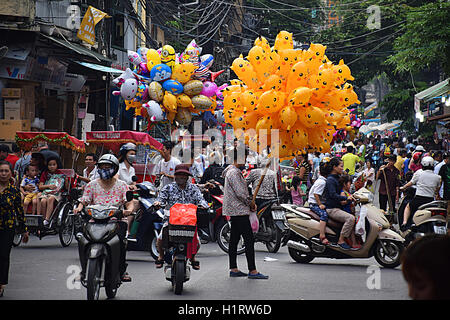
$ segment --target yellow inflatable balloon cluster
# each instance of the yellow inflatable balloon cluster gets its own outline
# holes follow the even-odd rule
[[[336,66],[325,55],[326,46],[312,43],[308,50],[294,49],[292,34],[286,31],[280,31],[272,48],[264,37],[258,37],[246,57],[240,56],[233,61],[231,68],[239,78],[231,81],[231,85],[223,91],[223,112],[227,123],[233,126],[236,137],[244,136],[246,144],[255,151],[265,145],[278,149],[278,155],[281,159],[292,157],[296,152],[313,151],[328,152],[334,131],[346,127],[350,124],[349,105],[360,103],[352,85],[347,82],[353,80],[350,69],[342,60]],[[269,130],[278,129],[278,140]]]

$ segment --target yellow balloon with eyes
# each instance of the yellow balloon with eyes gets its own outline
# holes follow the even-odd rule
[[[350,80],[350,81],[354,80],[354,78],[351,74],[350,68],[346,65],[344,63],[342,59],[341,58],[338,65],[336,65],[331,68],[333,73],[335,85],[341,85],[345,83],[346,81]]]
[[[290,93],[290,92],[296,88],[306,86],[308,82],[309,74],[308,68],[307,64],[303,61],[300,61],[295,64],[294,64],[289,72],[288,78],[287,81],[286,91]]]
[[[257,75],[259,81],[263,81],[270,76],[270,71],[273,66],[273,62],[270,58],[270,51],[266,52],[263,48],[258,46],[253,46],[250,50],[247,58],[250,62],[254,69]]]
[[[177,101],[176,96],[167,91],[166,90],[163,100],[163,104],[166,109],[170,112],[172,112],[176,113],[177,109]]]
[[[186,62],[179,64],[175,64],[171,78],[178,81],[182,84],[184,84],[191,80],[192,76],[194,72],[197,68],[193,63],[187,62]]]
[[[263,93],[260,97],[258,102],[257,111],[260,113],[264,114],[271,113],[275,113],[279,111],[284,105],[286,97],[285,93],[280,91],[271,90]]]
[[[302,149],[306,147],[308,143],[308,133],[303,126],[296,125],[291,131],[290,129],[291,140],[296,149]]]
[[[274,90],[278,91],[282,89],[282,86],[283,82],[279,76],[275,74],[271,74],[265,81],[263,87],[263,91]]]
[[[146,56],[147,58],[147,66],[148,70],[150,70],[156,65],[161,64],[161,58],[159,53],[154,49],[149,49],[147,52]]]
[[[273,139],[273,141],[271,141],[271,156],[276,156],[281,159],[291,156],[295,147],[292,142],[291,137],[287,130],[279,130],[278,135],[278,139]]]
[[[293,40],[292,33],[290,33],[286,31],[280,31],[275,39],[274,48],[277,52],[280,52],[280,50],[289,49],[293,49]]]
[[[294,89],[290,95],[289,94],[287,103],[292,106],[295,107],[306,107],[312,95],[313,91],[313,90],[307,87],[299,87],[295,89]]]
[[[239,92],[231,92],[230,94],[225,97],[223,102],[224,106],[224,108],[231,109],[237,111],[243,111],[243,107],[241,101],[241,93]]]
[[[241,94],[240,97],[241,103],[244,111],[248,112],[247,111],[251,112],[255,110],[257,104],[259,99],[259,97],[254,91],[250,90],[247,90]]]
[[[192,101],[190,97],[187,95],[183,93],[177,96],[176,97],[177,103],[177,107],[184,108],[189,108],[193,107]]]
[[[293,127],[297,120],[298,116],[294,108],[293,107],[288,105],[289,106],[283,107],[279,113],[280,123],[280,124],[283,129],[289,130]]]
[[[175,66],[175,59],[176,55],[175,50],[171,45],[164,45],[161,50],[161,62],[164,63],[169,66],[173,71],[173,67]]]
[[[326,69],[319,71],[317,75],[311,77],[309,83],[310,88],[315,88],[318,89],[313,92],[313,96],[317,99],[322,97],[325,94],[334,86],[334,82],[333,71],[330,69]]]
[[[286,49],[278,52],[279,58],[278,67],[276,73],[276,74],[280,76],[284,83],[285,86],[289,75],[289,73],[295,63],[297,63],[297,54],[296,50],[292,49]]]
[[[260,47],[266,51],[266,52],[270,52],[271,50],[270,45],[266,38],[262,36],[260,36],[254,40],[254,46],[256,46]]]
[[[234,59],[233,63],[231,68],[236,74],[249,88],[254,89],[258,88],[259,84],[259,83],[256,72],[255,72],[253,67],[250,63],[250,62],[241,57]]]

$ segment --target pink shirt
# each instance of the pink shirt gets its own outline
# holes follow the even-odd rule
[[[107,190],[103,189],[99,182],[99,179],[95,179],[86,185],[83,195],[80,201],[85,203],[89,205],[96,204],[119,207],[122,204],[126,202],[126,193],[128,189],[127,183],[121,180],[117,180],[115,184],[111,189]]]
[[[291,190],[292,202],[294,205],[303,206],[303,197],[300,195],[299,190],[301,190],[299,185],[297,192],[295,189],[293,189]]]

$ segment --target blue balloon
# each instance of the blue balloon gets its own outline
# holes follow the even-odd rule
[[[172,71],[170,67],[165,64],[158,64],[153,67],[150,72],[150,78],[154,81],[158,81],[160,82],[166,80],[170,78],[172,74]]]
[[[179,82],[177,80],[169,79],[170,80],[166,80],[163,84],[163,89],[173,94],[174,95],[178,95],[182,93],[184,88],[183,89],[183,85]]]

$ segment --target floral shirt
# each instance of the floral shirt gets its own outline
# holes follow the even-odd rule
[[[10,183],[4,191],[0,193],[0,230],[12,229],[18,226],[20,233],[27,231],[26,230],[24,215],[20,190],[11,183]]]
[[[208,207],[208,204],[205,200],[200,190],[197,186],[193,184],[188,182],[185,189],[180,189],[176,182],[172,182],[164,187],[160,192],[157,199],[160,203],[166,204],[166,209],[170,209],[175,203],[187,204],[191,203],[200,206],[204,207]]]
[[[126,202],[126,193],[128,189],[127,183],[121,180],[117,180],[114,186],[110,190],[105,190],[100,184],[99,179],[96,179],[87,184],[84,190],[83,197],[79,200],[87,205],[98,204],[108,206],[114,206],[118,207]]]

